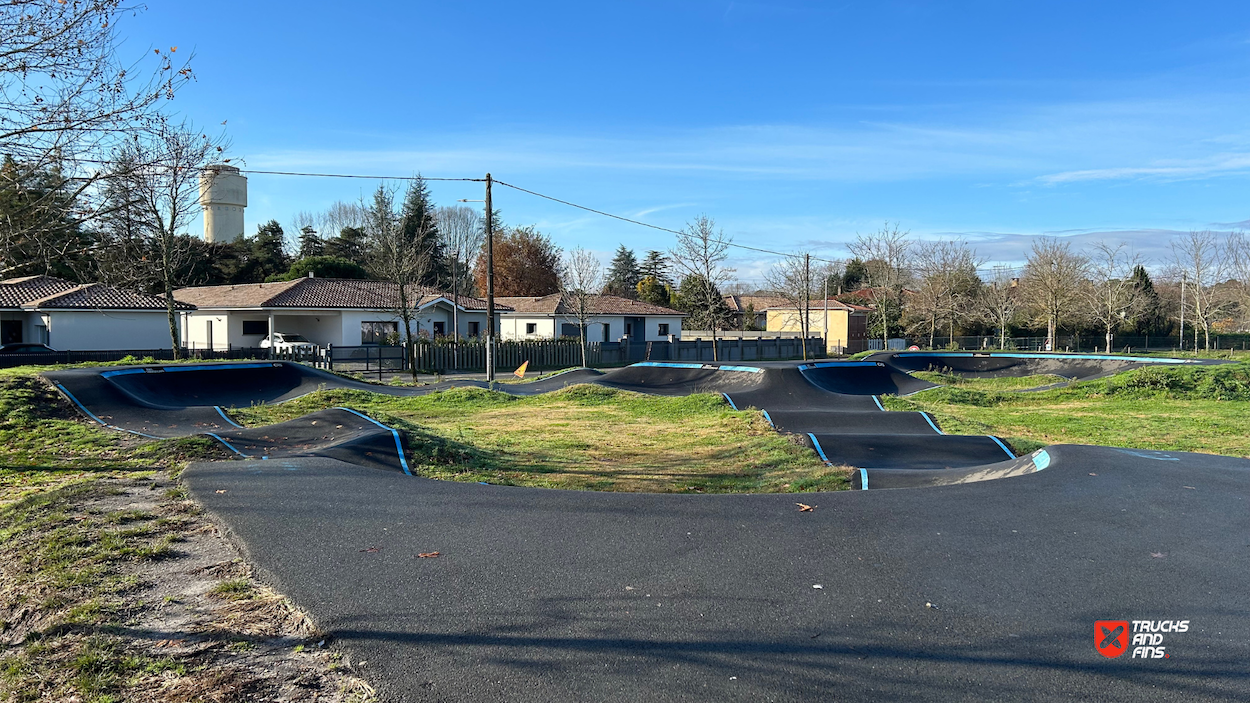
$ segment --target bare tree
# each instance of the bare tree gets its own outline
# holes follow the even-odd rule
[[[810,253],[788,256],[774,264],[765,274],[764,280],[770,291],[785,300],[795,308],[803,341],[803,359],[807,358],[807,340],[810,336],[811,304],[813,290],[816,286],[810,260]]]
[[[724,329],[729,321],[728,310],[720,294],[720,288],[731,280],[734,270],[724,265],[731,240],[726,238],[723,231],[717,229],[714,220],[706,215],[700,215],[690,222],[677,238],[677,242],[669,257],[676,268],[689,281],[691,290],[687,291],[687,281],[682,282],[682,295],[689,295],[688,301],[696,315],[694,320],[707,324],[713,339],[713,358],[717,361],[716,333],[718,329]]]
[[[955,327],[972,315],[972,302],[980,291],[982,283],[977,274],[977,268],[982,262],[964,240],[932,240],[918,243],[914,248],[913,269],[919,278],[917,292],[908,301],[908,313],[914,318],[919,318],[927,328],[930,339],[929,347],[934,347],[937,325],[944,324],[948,328],[949,336],[953,342]]]
[[[848,246],[853,256],[865,262],[867,284],[874,296],[871,316],[881,324],[883,348],[887,348],[892,321],[901,318],[906,287],[911,281],[910,260],[912,243],[908,240],[909,232],[900,230],[897,223],[893,225],[886,223],[879,231],[866,235],[858,234],[855,241]]]
[[[407,349],[408,363],[414,382],[417,376],[416,355],[417,339],[413,331],[413,323],[422,294],[419,284],[429,272],[431,261],[429,247],[418,246],[418,242],[431,238],[418,236],[432,226],[432,217],[405,227],[404,211],[396,207],[394,189],[381,184],[376,191],[370,204],[360,204],[366,215],[366,267],[372,275],[395,286],[396,292],[395,304],[390,311],[402,324],[403,341]]]
[[[578,327],[583,367],[588,366],[587,331],[588,325],[595,312],[595,302],[599,297],[594,293],[603,287],[604,279],[602,263],[591,252],[578,247],[566,254],[560,277],[561,305],[569,316],[575,319]]]
[[[1101,242],[1094,246],[1089,258],[1090,281],[1083,287],[1090,316],[1099,324],[1105,334],[1105,351],[1110,354],[1115,331],[1126,325],[1133,323],[1141,309],[1137,283],[1132,277],[1133,270],[1139,264],[1139,260],[1127,252],[1124,244],[1112,244]]]
[[[367,209],[361,202],[353,203],[337,201],[326,210],[316,216],[317,224],[316,229],[327,237],[338,236],[345,227],[364,229],[368,219],[367,214]]]
[[[459,367],[458,349],[460,338],[458,311],[461,304],[461,296],[472,283],[471,275],[477,254],[481,250],[484,237],[484,218],[476,209],[464,206],[438,207],[435,212],[438,223],[438,232],[442,242],[445,255],[449,258],[452,295],[454,300],[453,311],[453,366]]]
[[[1044,321],[1047,327],[1047,343],[1052,351],[1058,342],[1056,336],[1061,322],[1066,319],[1073,321],[1079,316],[1084,298],[1080,287],[1085,283],[1088,263],[1084,256],[1071,250],[1069,243],[1048,237],[1040,237],[1033,242],[1031,251],[1024,270],[1022,291],[1025,301],[1039,322]]]
[[[1240,321],[1239,328],[1243,330],[1250,329],[1250,238],[1246,238],[1245,232],[1237,231],[1228,235],[1227,244],[1231,269],[1237,283],[1236,290],[1237,307],[1240,314]]]
[[[999,331],[999,349],[1006,349],[1006,338],[1008,327],[1014,323],[1020,306],[1020,301],[1017,292],[1017,279],[1012,276],[1013,270],[1007,267],[999,266],[994,268],[994,277],[990,282],[982,287],[977,302],[977,309],[980,318],[993,325]]]
[[[106,189],[110,212],[119,216],[106,231],[107,247],[98,259],[102,277],[112,282],[154,290],[165,298],[171,344],[176,359],[181,357],[181,348],[174,290],[185,283],[183,276],[196,245],[185,230],[201,210],[198,200],[202,177],[209,185],[218,171],[209,165],[220,158],[228,145],[224,137],[211,137],[199,131],[190,122],[174,123],[164,119],[154,121],[143,135],[136,135],[115,153]]]
[[[1184,279],[1186,295],[1183,304],[1184,312],[1195,325],[1195,350],[1198,343],[1198,330],[1203,331],[1204,347],[1210,350],[1210,333],[1214,323],[1228,315],[1235,303],[1235,298],[1227,287],[1219,285],[1226,282],[1234,270],[1234,264],[1238,256],[1235,237],[1223,242],[1213,231],[1191,231],[1172,240],[1172,267]]]
[[[121,16],[132,9],[122,6],[120,0],[65,1],[9,0],[0,5],[0,144],[16,166],[9,174],[16,177],[3,185],[21,191],[33,174],[50,174],[59,180],[56,186],[21,200],[21,209],[0,221],[0,266],[13,271],[17,255],[53,258],[81,252],[69,250],[78,243],[46,240],[45,222],[67,197],[77,205],[69,210],[81,224],[101,215],[101,204],[94,191],[106,169],[97,167],[125,138],[142,130],[159,129],[159,111],[193,75],[188,63],[174,64],[175,48],[154,50],[152,66],[137,54],[135,62],[125,63],[118,56],[119,39],[115,31]]]

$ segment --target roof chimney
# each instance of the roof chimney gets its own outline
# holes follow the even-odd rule
[[[314,278],[315,278],[314,273],[312,270],[310,270],[307,277],[311,279]]]

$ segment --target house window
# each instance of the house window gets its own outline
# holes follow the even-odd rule
[[[242,335],[259,335],[264,336],[269,334],[268,320],[242,320]]]
[[[444,336],[446,333],[446,323],[441,321],[433,322],[433,328],[435,336]]]
[[[562,323],[561,328],[561,336],[563,337],[580,338],[580,333],[578,325],[569,323]]]
[[[668,336],[669,334],[670,325],[666,323],[660,323],[658,326],[658,334],[661,336]]]
[[[382,345],[387,343],[389,338],[398,338],[398,322],[365,321],[361,323],[361,336],[362,344],[375,344]]]
[[[5,320],[0,323],[0,344],[20,343],[23,342],[23,322],[20,320]]]
[[[480,335],[480,322],[469,322],[468,325],[469,336],[476,337]]]
[[[536,334],[536,327],[537,327],[536,323],[526,323],[526,335]]]

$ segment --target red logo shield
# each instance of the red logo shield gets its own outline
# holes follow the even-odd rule
[[[1115,658],[1123,654],[1127,649],[1129,638],[1129,621],[1096,621],[1094,627],[1094,641],[1096,650],[1106,658]]]

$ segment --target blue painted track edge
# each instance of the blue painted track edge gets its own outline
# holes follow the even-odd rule
[[[58,382],[54,382],[54,386],[70,400],[84,413],[93,420],[103,426],[111,429],[136,435],[152,439],[160,439],[162,438],[140,432],[112,425],[105,422],[90,411],[70,392],[63,385]]]
[[[807,434],[821,459],[827,466],[831,463],[827,458],[819,442],[816,438],[814,434],[809,432]]]
[[[636,367],[676,368],[685,369],[701,369],[717,371],[734,371],[754,373],[763,373],[763,369],[757,367],[722,365],[718,366],[709,364],[695,363],[663,362],[640,362],[630,365]]]
[[[236,428],[243,429],[243,426],[239,424],[229,417],[221,406],[214,406],[219,415],[228,423]]]
[[[990,438],[1011,458],[1016,458],[1016,455],[998,438],[992,435],[986,435]]]
[[[213,438],[238,455],[245,458],[251,458],[250,456],[242,452],[217,434],[210,432],[203,433]]]
[[[412,474],[406,460],[400,435],[398,431],[364,414],[352,409],[344,407],[339,407],[338,409],[352,413],[391,432],[394,438],[398,455],[401,463],[402,468],[405,474],[411,476]]]

